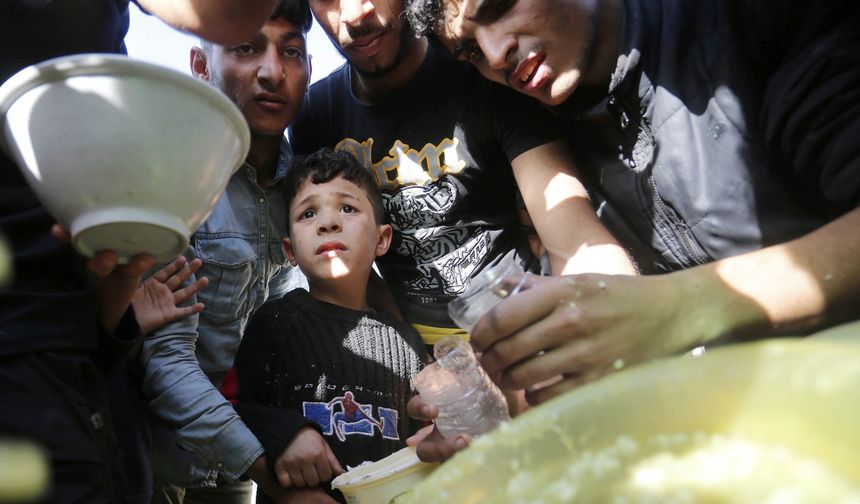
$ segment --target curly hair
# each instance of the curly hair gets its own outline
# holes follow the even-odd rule
[[[444,0],[407,0],[405,8],[405,15],[413,30],[416,36],[423,36],[432,37],[442,29],[445,19],[445,9]]]
[[[325,183],[337,177],[341,177],[364,190],[372,206],[375,220],[377,224],[384,224],[384,212],[381,194],[372,174],[351,154],[345,151],[334,151],[329,148],[323,148],[306,156],[297,157],[292,160],[283,181],[283,193],[288,208],[302,185],[307,181],[317,184]],[[290,223],[288,218],[287,226],[289,230]]]

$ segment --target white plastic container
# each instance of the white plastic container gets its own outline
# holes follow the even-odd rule
[[[332,481],[332,487],[341,491],[344,495],[348,504],[387,504],[397,497],[406,493],[419,483],[437,467],[439,463],[426,463],[419,460],[413,447],[406,447],[374,463],[358,467],[339,476]]]
[[[116,249],[122,262],[139,253],[149,253],[159,261],[166,261],[185,251],[189,237],[210,213],[233,173],[245,159],[251,140],[246,122],[236,106],[217,89],[190,76],[163,67],[115,55],[90,54],[53,59],[21,70],[0,86],[0,145],[16,160],[31,188],[51,215],[71,232],[73,247],[88,257],[103,249]]]

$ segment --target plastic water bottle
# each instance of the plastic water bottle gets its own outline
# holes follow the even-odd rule
[[[449,316],[458,326],[470,333],[477,321],[503,299],[517,293],[528,284],[528,276],[520,265],[509,255],[492,267],[486,269],[479,275],[471,281],[465,292],[450,302],[448,306]]]
[[[439,414],[435,422],[438,429],[446,438],[462,434],[477,436],[498,427],[501,423],[510,419],[507,403],[505,397],[479,364],[470,345],[459,337],[452,336],[444,339],[435,345],[434,352],[437,360],[423,369],[414,379],[414,385],[424,400],[438,408]]]
[[[470,345],[459,337],[449,337],[436,344],[434,348],[435,362],[427,366],[415,377],[414,384],[424,400],[438,408],[439,414],[435,422],[438,429],[445,437],[467,434],[474,437],[494,429],[510,417],[505,397],[479,364]],[[487,269],[472,281],[465,293],[449,303],[449,314],[458,326],[470,332],[477,321],[502,299],[519,291],[527,283],[527,276],[520,265],[509,256],[496,265]]]

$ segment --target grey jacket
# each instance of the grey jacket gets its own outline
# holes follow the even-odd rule
[[[275,185],[262,189],[257,185],[255,169],[246,163],[233,176],[211,214],[193,236],[187,255],[188,259],[199,258],[204,262],[197,274],[209,278],[209,284],[190,302],[201,301],[206,305],[202,313],[165,326],[146,338],[142,352],[145,369],[144,392],[148,399],[148,412],[154,472],[165,481],[184,487],[214,486],[218,477],[230,481],[239,478],[264,449],[217,389],[233,361],[248,319],[269,298],[280,297],[294,287],[306,287],[306,280],[299,270],[288,265],[282,246],[282,239],[286,234],[286,208],[280,189]],[[278,174],[283,173],[290,151],[285,141]]]
[[[621,52],[608,96],[595,106],[575,95],[557,111],[571,118],[570,137],[579,162],[590,181],[602,220],[634,255],[644,273],[663,272],[681,269],[800,237],[856,206],[860,200],[860,33],[857,17],[843,0],[627,0]]]

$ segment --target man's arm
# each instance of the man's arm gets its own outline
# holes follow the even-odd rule
[[[636,271],[628,255],[597,218],[586,191],[573,172],[574,162],[565,142],[557,140],[524,152],[512,160],[511,165],[522,196],[537,232],[549,256],[554,274],[572,274],[585,272],[635,275]]]
[[[276,0],[138,0],[139,5],[168,24],[180,30],[192,33],[215,43],[225,45],[240,43],[251,38],[273,12]]]
[[[668,275],[635,277],[596,275],[584,275],[545,279],[533,288],[499,304],[475,326],[471,341],[484,353],[481,361],[489,374],[502,372],[501,383],[505,388],[529,388],[551,377],[562,375],[563,381],[528,392],[529,403],[540,403],[570,389],[631,364],[676,353],[718,338],[764,337],[789,333],[802,333],[859,317],[860,291],[860,209],[856,209],[800,239]]]
[[[252,463],[263,454],[263,447],[241,420],[233,408],[211,382],[201,369],[195,353],[197,334],[198,315],[194,314],[159,329],[145,339],[142,350],[142,363],[145,370],[143,386],[144,395],[149,398],[148,409],[163,424],[175,428],[176,441],[185,449],[194,453],[208,468],[216,470],[229,480],[240,478]],[[196,303],[195,295],[185,304],[192,305]],[[195,280],[193,276],[187,281],[193,284]]]

